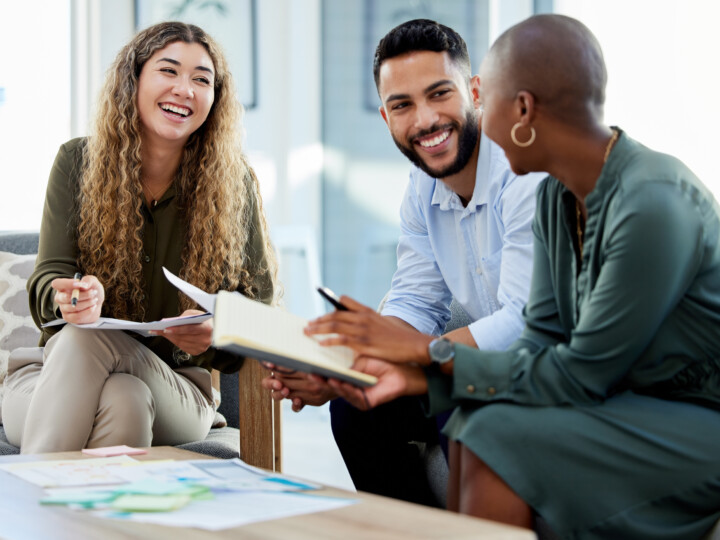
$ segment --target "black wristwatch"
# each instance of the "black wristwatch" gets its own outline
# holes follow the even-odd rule
[[[449,362],[454,359],[455,354],[454,345],[451,341],[444,337],[440,337],[431,341],[428,347],[428,352],[432,363],[441,365]]]

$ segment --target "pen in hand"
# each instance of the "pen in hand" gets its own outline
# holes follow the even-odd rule
[[[340,302],[339,298],[329,288],[325,287],[317,287],[316,291],[317,290],[321,296],[323,296],[336,310],[341,311],[347,311],[348,308]]]
[[[80,293],[79,289],[74,288],[71,295],[71,303],[74,308],[77,304],[79,297],[79,293]],[[81,280],[82,278],[82,274],[78,272],[77,271],[74,275],[74,280]]]

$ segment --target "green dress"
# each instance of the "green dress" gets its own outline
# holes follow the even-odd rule
[[[500,475],[561,536],[571,538],[701,538],[720,517],[720,208],[700,181],[677,159],[648,149],[622,133],[586,203],[588,213],[582,262],[575,248],[575,197],[552,176],[540,184],[534,229],[535,249],[531,294],[525,309],[526,329],[508,351],[488,352],[457,345],[452,379],[431,370],[429,376],[431,413],[457,407],[445,430],[450,437],[463,443]]]

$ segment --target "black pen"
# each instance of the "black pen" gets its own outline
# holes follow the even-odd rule
[[[77,304],[79,298],[80,290],[75,288],[74,288],[71,295],[71,303],[74,308]],[[78,272],[76,272],[73,279],[77,281],[82,279],[82,274]]]
[[[348,308],[340,302],[339,298],[327,287],[317,287],[317,291],[329,302],[339,311],[348,311]]]

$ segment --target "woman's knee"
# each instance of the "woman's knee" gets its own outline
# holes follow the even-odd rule
[[[95,422],[88,447],[115,444],[124,444],[149,446],[152,440],[152,429],[155,413],[155,405],[152,393],[147,385],[141,380],[131,375],[122,373],[113,373],[106,381],[101,392]]]
[[[123,416],[150,417],[154,415],[155,406],[152,392],[146,383],[133,375],[122,373],[114,373],[109,376],[104,385],[100,397],[98,411],[106,409],[120,412]]]
[[[136,340],[122,332],[83,329],[70,325],[66,325],[61,331],[50,339],[45,347],[44,368],[52,367],[57,363],[57,367],[64,372],[84,369],[87,366],[96,366],[103,365],[106,370],[113,371],[116,360],[126,348],[125,340]]]
[[[460,445],[459,457],[460,465],[459,508],[460,512],[466,514],[527,528],[532,528],[532,511],[528,504],[492,469],[469,448],[464,445]]]

